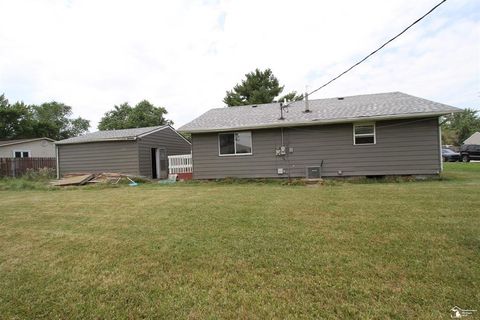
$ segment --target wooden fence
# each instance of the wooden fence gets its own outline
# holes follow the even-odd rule
[[[28,169],[36,170],[44,168],[49,168],[56,169],[56,158],[0,158],[0,177],[18,177],[26,173]]]

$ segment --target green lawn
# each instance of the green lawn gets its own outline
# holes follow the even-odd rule
[[[63,190],[0,191],[0,319],[97,319],[101,318],[260,319],[312,318],[331,319],[448,319],[451,306],[480,310],[480,163],[450,163],[446,166],[445,179],[440,181],[389,183],[340,183],[324,186],[284,186],[277,184],[230,184],[208,183],[109,188],[82,188]]]

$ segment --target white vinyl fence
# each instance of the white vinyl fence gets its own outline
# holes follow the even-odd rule
[[[191,154],[187,154],[185,155],[178,155],[168,156],[169,166],[169,174],[188,173],[193,173],[192,156]]]

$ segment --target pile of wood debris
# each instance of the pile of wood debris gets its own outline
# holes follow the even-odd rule
[[[70,174],[66,175],[61,179],[52,181],[50,184],[54,186],[78,186],[87,184],[102,183],[118,184],[122,180],[129,182],[132,186],[138,184],[132,179],[135,177],[128,175],[116,173],[100,173],[90,174],[80,173],[78,174]]]

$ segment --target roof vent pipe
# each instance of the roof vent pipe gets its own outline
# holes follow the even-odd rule
[[[308,113],[312,111],[309,108],[308,92],[305,92],[305,101],[304,99],[305,105],[305,111],[303,112]]]

